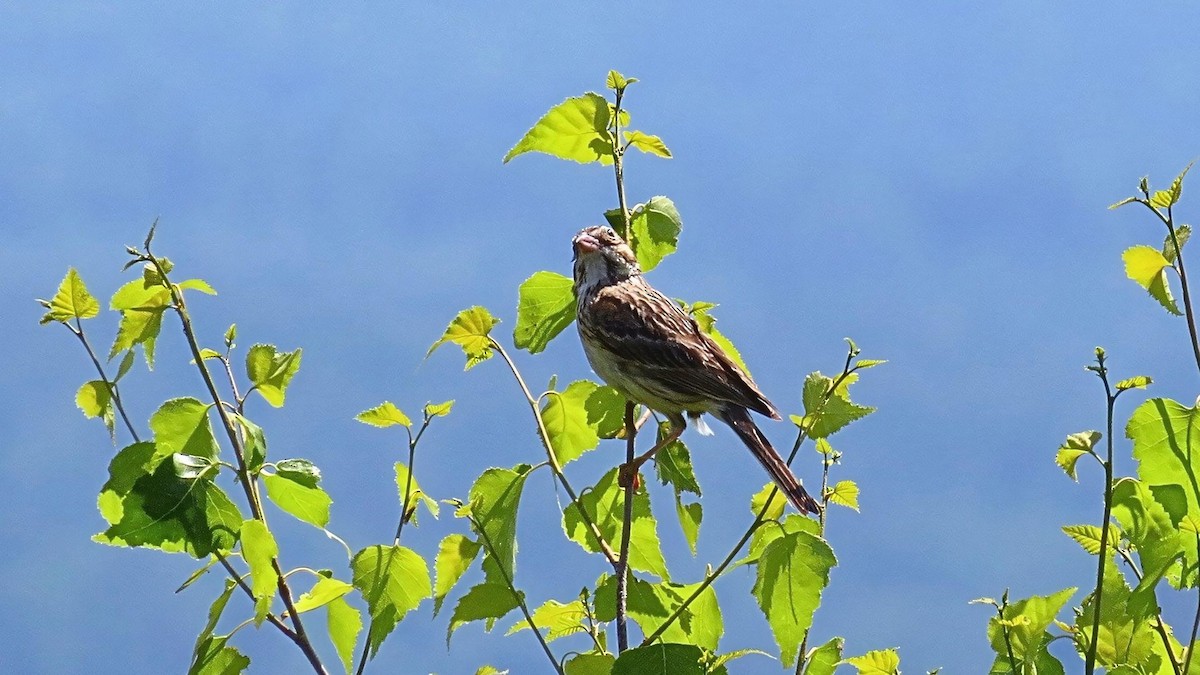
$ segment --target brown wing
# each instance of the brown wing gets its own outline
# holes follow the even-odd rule
[[[675,303],[637,277],[601,289],[589,306],[589,332],[609,352],[636,365],[639,371],[662,387],[691,397],[735,404],[778,419],[778,413],[750,378],[724,352],[713,340],[701,331],[695,321]]]

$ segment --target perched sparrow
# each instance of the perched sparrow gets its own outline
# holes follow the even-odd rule
[[[574,236],[574,288],[577,300],[577,325],[585,353],[596,374],[627,398],[668,416],[670,430],[666,437],[624,469],[633,473],[658,450],[678,438],[686,426],[685,413],[696,420],[702,434],[706,429],[699,416],[708,412],[729,425],[760,462],[792,504],[803,512],[819,513],[819,504],[805,491],[749,415],[749,409],[778,420],[778,412],[744,371],[674,302],[649,285],[643,277],[633,250],[610,227],[592,226]]]

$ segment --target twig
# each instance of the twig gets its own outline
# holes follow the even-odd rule
[[[493,338],[489,338],[490,344],[504,359],[526,398],[536,422],[539,437],[548,456],[548,463],[559,482],[563,487],[596,541],[599,549],[616,571],[617,557],[600,530],[583,505],[576,491],[572,488],[555,456],[548,432],[537,403],[512,359],[502,345]]]
[[[103,368],[86,337],[80,319],[76,316],[74,329],[68,324],[63,324],[80,340],[92,362],[111,395],[113,401],[134,441],[140,442],[137,434],[126,413],[119,392],[117,382],[109,380]]]
[[[1103,594],[1103,584],[1111,517],[1113,480],[1113,456],[1114,452],[1113,429],[1114,408],[1116,397],[1112,392],[1107,376],[1104,352],[1097,348],[1097,366],[1094,371],[1101,380],[1105,389],[1106,405],[1106,459],[1104,463],[1105,475],[1104,504],[1100,548],[1095,590],[1093,597],[1095,604],[1090,642],[1085,661],[1085,674],[1090,675],[1094,672],[1098,641],[1098,635]]]
[[[616,576],[616,603],[615,616],[618,646],[618,653],[624,652],[628,647],[627,616],[628,581],[628,567],[633,501],[637,487],[637,478],[635,474],[624,491],[623,519],[620,546]],[[635,441],[637,430],[635,419],[635,403],[627,400],[625,408],[626,444],[626,466],[632,466],[635,459],[636,449]]]

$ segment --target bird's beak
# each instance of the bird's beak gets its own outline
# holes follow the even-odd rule
[[[585,232],[581,232],[572,239],[573,251],[577,257],[582,254],[592,253],[600,249],[600,242],[595,238]]]

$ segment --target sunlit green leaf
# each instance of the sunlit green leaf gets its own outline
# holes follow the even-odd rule
[[[1189,239],[1191,234],[1192,229],[1188,224],[1180,225],[1175,228],[1174,239],[1170,233],[1167,234],[1162,248],[1162,254],[1169,263],[1173,264],[1178,256],[1175,244],[1177,240],[1179,249],[1183,248]]]
[[[1035,596],[1009,603],[1003,610],[1003,616],[994,616],[989,621],[987,633],[990,644],[994,652],[999,655],[1007,655],[1010,646],[1015,658],[1021,662],[1031,659],[1041,649],[1043,633],[1077,589],[1069,588],[1048,596]]]
[[[1114,485],[1112,495],[1112,515],[1121,526],[1130,544],[1136,550],[1144,575],[1155,573],[1160,575],[1183,554],[1179,530],[1172,521],[1171,516],[1148,486],[1133,478],[1122,478]]]
[[[806,664],[802,675],[834,675],[837,665],[841,662],[844,644],[844,640],[839,637],[834,637],[821,646],[811,649],[806,657]]]
[[[366,601],[375,627],[368,636],[369,651],[373,656],[387,636],[404,616],[432,594],[432,586],[425,560],[414,551],[402,546],[373,545],[356,552],[351,563],[353,574],[352,583]]]
[[[899,656],[895,649],[887,649],[883,650],[874,650],[860,656],[848,658],[841,662],[853,666],[859,675],[899,675]]]
[[[603,96],[589,92],[582,96],[569,98],[549,110],[506,154],[502,160],[506,163],[516,156],[529,152],[542,152],[556,157],[581,163],[599,162],[605,165],[612,164],[612,142],[609,127],[611,116],[610,104]]]
[[[859,405],[850,401],[846,389],[853,376],[849,377],[835,390],[830,392],[835,380],[815,372],[807,376],[804,383],[802,396],[805,412],[803,417],[792,415],[791,420],[799,427],[806,430],[809,436],[815,439],[828,437],[852,422],[866,416],[875,411],[873,407]]]
[[[492,357],[493,350],[489,335],[491,330],[500,320],[494,317],[482,306],[474,306],[459,313],[450,323],[442,337],[431,346],[427,353],[426,358],[443,344],[452,343],[459,345],[463,350],[467,358],[466,369],[468,370],[479,363]]]
[[[1166,270],[1171,264],[1160,251],[1150,246],[1140,245],[1127,249],[1123,255],[1127,276],[1141,286],[1171,314],[1182,315],[1172,295],[1167,279]]]
[[[637,82],[637,78],[627,78],[619,72],[615,70],[610,70],[606,78],[606,87],[611,90],[615,91],[624,90],[630,84]]]
[[[195,290],[208,295],[217,295],[217,291],[212,286],[202,279],[188,279],[177,284],[177,288],[184,290]]]
[[[270,607],[276,593],[279,577],[272,563],[278,554],[278,550],[274,537],[262,521],[253,519],[243,521],[241,528],[242,556],[251,571],[251,585],[255,601],[255,624],[259,625],[270,611]]]
[[[628,616],[637,622],[645,636],[653,633],[701,587],[699,583],[686,585],[663,582],[652,583],[632,576],[627,585],[627,600]],[[715,592],[710,584],[700,594],[661,635],[662,640],[668,642],[686,641],[714,651],[724,630],[723,621]],[[601,621],[615,620],[616,578],[606,574],[595,589],[596,618]]]
[[[770,506],[763,515],[764,520],[776,520],[783,515],[787,500],[777,488],[775,482],[768,482],[757,492],[752,496],[750,506],[751,514],[757,517],[770,496]]]
[[[487,554],[499,565],[505,576],[511,581],[514,577],[516,542],[516,517],[523,488],[530,469],[529,465],[520,465],[512,469],[492,468],[483,472],[469,491],[469,502],[474,521],[477,525]],[[490,581],[497,583],[501,580],[488,577]]]
[[[438,614],[447,595],[462,577],[476,557],[481,547],[479,543],[462,534],[455,533],[446,536],[440,543],[434,566],[436,579],[434,590],[434,614]]]
[[[189,673],[202,672],[202,668],[221,659],[216,658],[224,645],[224,640],[220,640],[220,645],[213,649],[214,632],[221,616],[234,590],[238,587],[233,580],[226,580],[224,589],[211,604],[206,625],[197,638],[193,652],[193,658]]]
[[[1152,383],[1152,378],[1145,376],[1135,376],[1120,381],[1115,384],[1115,388],[1120,391],[1137,388],[1142,390]]]
[[[87,418],[101,417],[111,437],[115,434],[115,413],[109,385],[101,380],[92,380],[83,384],[76,393],[75,401],[76,405]]]
[[[164,402],[152,416],[149,423],[154,436],[154,441],[160,455],[164,457],[176,453],[216,459],[220,449],[214,437],[208,413],[210,406],[194,398],[186,397],[173,399]]]
[[[269,474],[264,472],[262,476],[268,498],[282,510],[302,521],[319,528],[325,528],[329,522],[332,499],[323,489],[294,479],[291,475],[284,473]]]
[[[626,132],[625,138],[630,147],[635,148],[645,153],[656,155],[665,158],[671,158],[672,156],[670,151],[660,137],[654,135],[646,134],[640,131],[632,130]]]
[[[1157,605],[1140,599],[1132,593],[1121,572],[1112,561],[1107,560],[1099,618],[1099,629],[1097,639],[1096,660],[1098,665],[1109,669],[1128,664],[1136,669],[1145,664],[1153,655],[1154,646],[1159,638],[1153,627],[1154,617],[1157,613]],[[1080,653],[1086,653],[1089,646],[1096,610],[1095,595],[1091,594],[1077,612],[1074,637]]]
[[[844,480],[837,483],[829,489],[828,498],[830,503],[836,504],[850,508],[856,511],[859,510],[858,502],[859,488],[855,482],[848,480]]]
[[[110,360],[120,353],[141,343],[149,367],[153,367],[156,342],[161,329],[163,312],[170,306],[172,301],[170,291],[162,286],[146,286],[143,280],[139,279],[125,284],[115,293],[110,302],[110,308],[121,312],[121,319],[118,328],[118,333],[108,356]]]
[[[689,314],[693,317],[701,331],[713,339],[726,355],[730,357],[739,368],[749,375],[750,371],[742,358],[740,353],[730,340],[716,328],[716,317],[710,312],[718,306],[713,303],[701,301],[691,304],[678,299],[675,301]]]
[[[463,625],[472,621],[484,620],[489,631],[495,620],[502,618],[519,605],[519,599],[523,599],[523,594],[517,595],[505,584],[484,582],[473,587],[459,599],[454,608],[447,632],[447,646],[454,632]]]
[[[588,424],[593,427],[600,438],[615,438],[624,431],[624,414],[626,403],[625,398],[612,387],[601,385],[592,392],[585,403],[588,419]]]
[[[327,630],[344,668],[347,673],[352,672],[353,657],[358,634],[362,631],[363,624],[361,615],[358,609],[350,605],[342,596],[331,601],[326,605],[327,611]]]
[[[406,490],[410,493],[407,507],[411,516],[416,506],[416,499],[424,504],[429,513],[434,517],[438,517],[440,510],[439,504],[421,489],[415,477],[403,462],[395,462],[395,480],[398,490],[398,494],[401,505],[405,503]]]
[[[143,442],[126,447],[115,456],[109,467],[109,477],[98,498],[99,510],[111,527],[92,538],[97,542],[111,545],[153,548],[169,552],[186,552],[197,558],[206,558],[215,550],[228,551],[234,546],[243,519],[237,508],[223,491],[209,480],[183,480],[176,476],[173,463],[157,453],[153,443]]]
[[[54,296],[49,302],[48,310],[39,323],[45,324],[54,321],[67,322],[73,319],[81,319],[92,318],[98,314],[100,308],[98,300],[92,296],[75,268],[70,267]]]
[[[539,628],[545,630],[544,635],[547,642],[577,633],[585,630],[584,619],[586,615],[586,609],[580,599],[565,604],[552,599],[547,601],[533,611],[532,615],[535,625]],[[527,621],[522,620],[514,623],[505,634],[510,635],[530,628]]]
[[[1086,552],[1092,555],[1099,555],[1102,541],[1102,528],[1094,525],[1081,524],[1081,525],[1064,526],[1061,528],[1064,533],[1079,544]],[[1110,529],[1107,550],[1108,555],[1115,555],[1116,532]]]
[[[246,361],[247,374],[256,391],[273,407],[283,407],[286,390],[301,365],[302,350],[298,348],[290,352],[278,352],[274,345],[256,344],[251,347],[247,354]]]
[[[596,448],[600,440],[595,427],[589,423],[589,414],[587,408],[588,399],[598,388],[597,384],[588,380],[580,380],[572,383],[562,392],[548,392],[545,396],[541,412],[552,447],[559,464],[563,465],[577,458],[587,451]]]
[[[610,675],[616,658],[613,654],[586,653],[573,656],[565,663],[564,671],[566,675]]]
[[[299,597],[294,604],[297,612],[303,613],[323,606],[345,595],[353,589],[353,585],[334,578],[320,577],[310,590]]]
[[[520,284],[516,326],[513,335],[515,345],[534,354],[544,351],[546,345],[575,320],[576,304],[572,279],[551,271],[539,271]]]
[[[630,529],[630,550],[629,565],[631,569],[652,573],[665,580],[669,578],[647,492],[643,484],[635,493],[633,501],[633,519]],[[593,488],[580,496],[580,501],[606,541],[611,543],[620,541],[621,528],[624,521],[624,491],[617,483],[618,468],[613,468],[605,474]],[[574,502],[564,508],[563,527],[568,537],[590,552],[597,552],[601,550],[593,534],[587,526]]]
[[[411,421],[402,411],[389,401],[384,401],[383,403],[373,408],[360,412],[355,418],[356,420],[369,425],[384,428],[396,425],[411,427]]]
[[[1079,458],[1092,452],[1096,444],[1103,437],[1099,431],[1086,431],[1069,435],[1057,451],[1055,462],[1073,480],[1077,481],[1076,466]]]
[[[807,532],[799,531],[780,536],[765,547],[757,562],[757,577],[752,593],[767,619],[785,664],[791,664],[796,657],[801,640],[811,625],[813,615],[820,602],[821,593],[828,583],[830,570],[837,564],[833,551],[824,540]]]
[[[449,400],[444,402],[436,404],[430,403],[425,406],[423,410],[425,416],[430,418],[437,417],[443,417],[449,415],[452,409],[455,400]]]
[[[675,252],[682,227],[682,222],[679,212],[672,200],[664,196],[653,196],[646,203],[634,206],[631,216],[631,244],[643,273],[653,269],[667,256]]]

